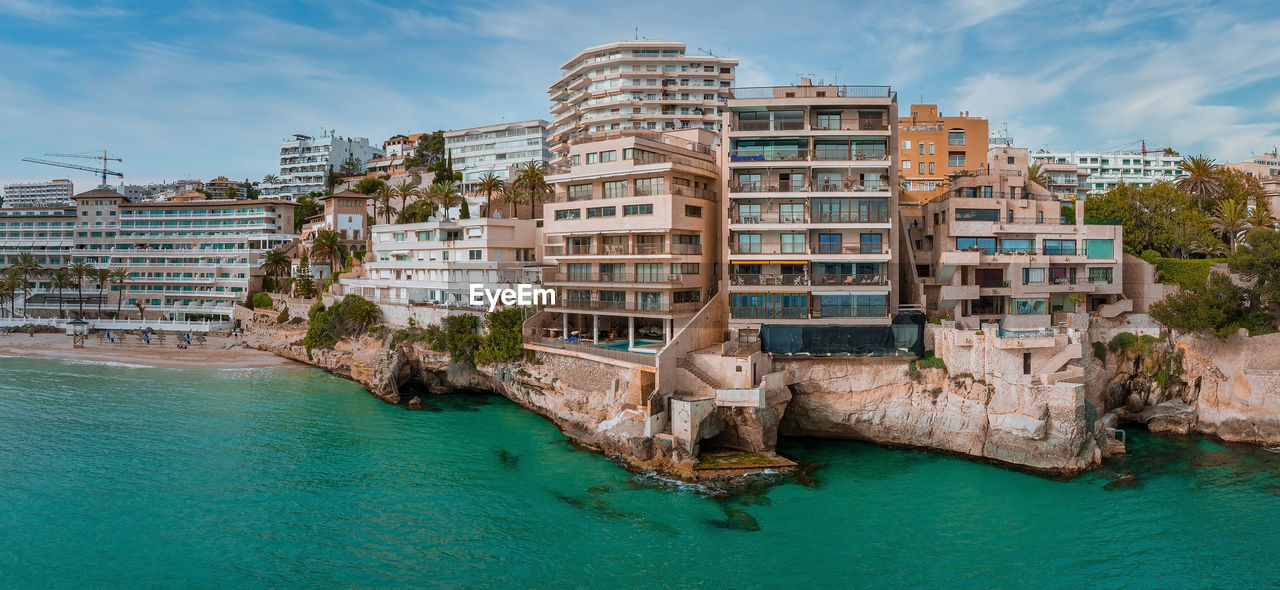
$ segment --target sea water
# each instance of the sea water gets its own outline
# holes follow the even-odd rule
[[[780,451],[808,466],[799,476],[756,478],[729,494],[624,471],[597,453],[576,448],[548,422],[497,396],[433,396],[425,410],[408,410],[378,402],[356,385],[314,369],[168,370],[0,358],[0,587],[272,586],[711,587],[1080,587],[1251,587],[1280,585],[1280,454],[1198,438],[1167,439],[1131,431],[1128,457],[1066,482],[963,459],[844,441],[782,440]],[[1134,473],[1132,481],[1114,479],[1124,470]]]

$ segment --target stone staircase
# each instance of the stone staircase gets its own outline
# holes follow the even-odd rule
[[[1047,361],[1037,372],[1039,379],[1042,383],[1047,381],[1047,376],[1057,372],[1069,362],[1083,357],[1083,348],[1079,342],[1069,342],[1063,349],[1059,351]]]

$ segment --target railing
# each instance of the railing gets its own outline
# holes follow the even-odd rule
[[[731,89],[733,98],[738,99],[755,99],[785,97],[787,93],[794,93],[798,90],[803,90],[806,95],[810,90],[829,91],[834,89],[834,97],[861,98],[890,98],[895,95],[889,86],[859,86],[831,85],[829,86],[793,86],[763,87],[739,87]]]
[[[812,310],[811,317],[818,318],[882,318],[887,317],[887,306],[829,305],[816,305]]]
[[[1005,224],[1032,225],[1069,225],[1073,224],[1073,220],[1069,222],[1063,223],[1063,218],[1054,218],[1050,217],[1046,218],[1020,216],[1010,219],[1006,218]]]
[[[1006,288],[1010,286],[1010,282],[1003,280],[979,280],[975,282],[981,288]]]
[[[1046,255],[1073,256],[1077,255],[1078,250],[1075,248],[1051,247],[1046,245],[1043,249],[1042,253]]]
[[[758,150],[730,150],[729,157],[731,162],[766,161],[827,161],[882,160],[887,159],[887,151],[883,149],[832,148],[817,149],[812,152],[806,149],[766,152]]]
[[[805,129],[805,123],[803,119],[786,119],[773,121],[765,120],[739,120],[735,122],[734,129],[742,131],[792,131]]]
[[[1053,337],[1055,333],[1052,328],[1045,328],[1029,330],[1008,330],[1001,328],[998,331],[998,337],[1002,339],[1032,338],[1043,337]]]
[[[580,299],[558,298],[555,304],[547,307],[556,308],[597,311],[622,311],[668,313],[690,313],[695,312],[701,307],[701,303],[697,302],[682,303],[654,302],[619,301],[611,300],[586,300]]]
[[[736,286],[774,286],[789,285],[801,286],[809,284],[809,276],[805,274],[794,273],[790,274],[731,274],[729,280],[730,284]]]
[[[891,219],[890,215],[886,212],[870,212],[864,215],[861,211],[819,211],[812,214],[811,218],[813,223],[889,223]]]
[[[557,270],[544,273],[543,282],[598,283],[644,283],[678,285],[685,285],[692,282],[698,275],[683,275],[679,274],[619,272],[609,273],[600,273],[564,271]]]
[[[805,212],[784,214],[767,212],[763,213],[737,213],[730,211],[730,223],[745,224],[772,223],[808,223],[808,217]]]
[[[842,181],[824,180],[816,180],[808,184],[786,183],[781,183],[771,179],[764,181],[734,181],[729,183],[729,192],[742,193],[779,192],[852,192],[883,191],[889,189],[889,184],[877,181],[865,181],[853,179],[847,179]]]
[[[826,120],[826,121],[813,120],[811,126],[811,130],[887,130],[889,127],[884,119],[846,119],[842,118],[837,121]]]
[[[638,353],[599,346],[591,343],[582,341],[572,342],[556,338],[550,338],[542,336],[532,336],[525,334],[524,342],[544,347],[564,349],[565,350],[648,366],[656,366],[657,354]]]
[[[879,286],[888,285],[888,277],[884,275],[872,273],[855,273],[851,274],[839,273],[819,273],[813,275],[812,284],[829,286],[833,285],[852,286],[881,285]]]
[[[809,315],[807,308],[774,308],[752,307],[733,307],[730,309],[731,317],[738,319],[807,319]]]
[[[1001,246],[998,250],[997,254],[1018,254],[1033,255],[1037,253],[1036,247],[1007,247]]]
[[[879,244],[861,244],[825,243],[811,244],[807,247],[800,245],[790,245],[784,248],[782,244],[747,244],[730,242],[730,254],[780,254],[784,255],[807,254],[889,254],[889,249]]]
[[[886,276],[878,274],[817,273],[810,275],[797,273],[787,274],[774,273],[770,274],[731,274],[729,280],[731,286],[851,286],[888,285],[888,280]]]

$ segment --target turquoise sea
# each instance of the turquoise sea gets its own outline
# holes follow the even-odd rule
[[[1198,438],[1166,439],[1131,431],[1130,456],[1066,483],[956,458],[841,441],[786,440],[781,451],[816,466],[799,478],[740,489],[729,499],[717,499],[694,488],[628,473],[599,455],[577,449],[548,422],[499,397],[460,395],[433,399],[429,411],[410,411],[378,402],[356,385],[313,369],[167,370],[0,358],[0,587],[536,587],[1231,587],[1280,586],[1280,454]],[[1137,476],[1134,485],[1112,485],[1112,475],[1128,469]]]

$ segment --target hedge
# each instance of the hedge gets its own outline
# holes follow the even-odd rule
[[[1151,257],[1148,261],[1157,267],[1157,280],[1162,283],[1178,285],[1186,290],[1198,291],[1206,284],[1212,264],[1225,263],[1226,259],[1184,259]]]
[[[263,292],[253,293],[251,300],[252,306],[256,309],[267,309],[273,307],[273,300],[267,293]]]

